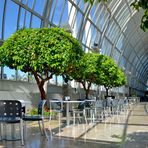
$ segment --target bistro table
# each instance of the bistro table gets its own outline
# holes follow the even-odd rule
[[[50,107],[50,109],[52,105],[51,104],[54,103],[61,103],[61,109],[63,109],[63,104],[66,104],[66,123],[68,127],[70,124],[70,104],[82,103],[87,101],[88,102],[94,102],[97,100],[88,100],[78,101],[74,101],[70,100],[72,101],[68,100],[70,101],[66,100],[62,101],[64,100],[50,100]]]

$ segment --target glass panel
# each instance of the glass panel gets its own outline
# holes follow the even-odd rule
[[[77,27],[77,19],[76,16],[78,12],[75,6],[75,7],[71,4],[71,2],[68,1],[68,22],[70,26],[72,27],[74,30],[78,30],[76,28]],[[76,35],[74,35],[75,37]],[[74,32],[75,32],[75,31]],[[74,33],[75,34],[75,33]]]
[[[123,56],[124,55],[126,57],[128,57],[131,51],[130,52],[129,43],[128,45],[124,50]]]
[[[138,60],[137,55],[134,59],[133,63],[136,67]]]
[[[109,22],[108,16],[109,18],[109,14],[105,9],[104,12],[105,10],[104,15],[105,16],[101,17],[100,24],[100,28],[102,32],[105,26],[106,22]]]
[[[89,20],[90,18],[93,22],[97,22],[96,21],[98,14],[98,10],[97,12],[99,5],[96,7],[96,5],[93,5],[89,14]],[[96,11],[96,9],[97,9],[97,10]],[[96,14],[97,14],[97,15],[96,16]]]
[[[106,33],[107,38],[110,34],[110,33],[112,30],[114,26],[114,22],[112,18],[109,22],[108,27]]]
[[[5,79],[12,80],[16,80],[16,70],[14,69],[10,69],[10,68],[5,66],[4,68],[4,72],[3,77]]]
[[[31,73],[28,73],[28,78],[30,83],[31,82],[36,83],[36,81],[34,77]]]
[[[115,41],[119,38],[120,34],[120,30],[119,26],[116,26],[115,30],[112,32],[112,42],[117,42]]]
[[[22,3],[26,5],[27,1],[28,0],[20,0],[21,2]]]
[[[91,18],[93,22],[97,25],[99,21],[100,15],[100,14],[102,10],[103,5],[100,3],[96,9],[97,9],[96,13],[94,15],[92,10],[91,14],[92,13],[91,15],[94,17]]]
[[[90,25],[90,21],[87,20],[83,34],[83,36],[82,43],[85,44],[87,43],[87,47],[88,46],[90,42],[91,41],[87,39],[87,37],[91,23]]]
[[[123,55],[121,58],[120,64],[119,62],[120,67],[125,69],[126,67],[125,68],[126,63],[126,59]]]
[[[130,18],[130,13],[126,5],[126,9],[125,7],[122,13],[121,13],[117,20],[120,26],[123,26],[121,25],[125,23],[124,22],[128,19],[129,16]]]
[[[117,48],[121,51],[124,44],[124,36],[125,35],[121,34],[116,45]]]
[[[113,11],[117,11],[115,10],[119,7],[116,6],[121,5],[119,4],[123,1],[119,0],[111,0],[113,1],[108,1],[109,3],[109,7],[111,11],[112,12]]]
[[[91,39],[90,43],[91,41],[90,48],[94,47],[94,43],[98,44],[100,38],[100,34],[92,24],[91,27]]]
[[[25,27],[28,28],[30,27],[30,20],[31,14],[28,10],[26,13],[26,18]]]
[[[129,59],[130,62],[133,63],[133,60],[136,56],[134,52],[131,52]]]
[[[62,16],[61,23],[62,24],[64,24],[68,22],[68,3],[66,2]],[[64,1],[64,3],[65,3],[65,2]]]
[[[90,44],[90,40],[92,35],[91,25],[90,21],[87,21],[85,28],[85,36],[86,40],[84,44],[87,46],[91,45]]]
[[[116,38],[117,35],[119,35],[119,32],[120,30],[118,26],[115,22],[112,22],[111,27],[108,28],[110,28],[107,34],[107,36],[110,40],[110,41],[114,42]]]
[[[33,6],[34,0],[28,0],[28,4],[27,2],[28,7],[32,8]]]
[[[107,16],[108,18],[108,14],[105,7],[102,5],[101,15],[100,13],[99,18],[96,24],[99,28],[101,30],[103,30],[105,24],[104,23],[106,19]]]
[[[73,2],[77,5],[79,5],[79,2],[82,0],[74,0]]]
[[[25,13],[25,9],[21,8],[20,15],[20,16],[19,28],[21,28],[25,27],[25,21],[24,23]]]
[[[74,32],[75,36],[74,34],[75,38],[78,34],[79,35],[80,30],[79,32],[81,26],[82,16],[82,15],[78,10],[77,15],[75,21],[74,27],[75,29],[74,31],[75,33]]]
[[[51,8],[49,20],[51,21],[53,18],[54,13],[56,6],[58,0],[54,0],[52,3],[52,7]]]
[[[52,75],[54,76],[49,80],[50,84],[56,84],[57,80],[57,79],[56,75]]]
[[[28,73],[25,73],[19,70],[18,71],[17,80],[20,81],[28,81]]]
[[[129,76],[131,71],[132,71],[131,67],[132,69],[132,65],[128,62],[127,64],[126,71],[129,72]]]
[[[63,6],[64,2],[64,1],[59,0],[55,0],[54,2],[53,0],[53,6],[51,12],[50,19],[52,22],[53,23],[58,26],[59,26],[60,18],[62,10],[61,12],[61,10]]]
[[[82,11],[86,10],[84,9],[85,7],[84,2],[81,0],[78,6]]]
[[[57,76],[57,84],[61,86],[63,85],[63,77],[61,76]]]
[[[110,55],[112,46],[109,41],[105,38],[104,37],[101,49],[101,53],[106,55]]]
[[[34,16],[33,15],[32,22],[32,28],[40,28],[41,24],[41,21],[38,17]]]
[[[37,12],[41,15],[42,15],[44,7],[46,0],[36,0],[36,4],[34,10]]]
[[[120,55],[119,51],[116,49],[114,49],[114,52],[113,57],[116,62],[118,62]]]
[[[13,2],[9,0],[7,2],[6,15],[5,22],[5,26],[4,39],[7,39],[11,34],[15,32],[17,28],[16,29],[17,23],[18,9],[18,5],[17,5]],[[10,24],[12,25],[7,25]]]

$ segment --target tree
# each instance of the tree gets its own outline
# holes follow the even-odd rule
[[[99,75],[99,67],[101,64],[101,57],[103,56],[96,53],[85,53],[83,57],[80,59],[79,64],[76,65],[76,69],[73,71],[71,71],[71,77],[82,84],[85,91],[85,99],[88,99],[89,92],[90,90],[91,84],[95,82]]]
[[[24,72],[29,72],[34,76],[38,86],[40,92],[41,98],[42,99],[46,99],[46,93],[44,87],[45,82],[52,78],[53,75],[63,75],[72,70],[78,59],[83,55],[83,51],[81,46],[79,42],[68,33],[63,30],[64,29],[56,28],[39,28],[37,29],[25,29],[19,30],[7,39],[4,43],[0,48],[0,60],[2,65],[7,66],[14,69],[23,71]]]
[[[109,57],[105,56],[104,56],[102,61],[101,68],[101,72],[100,76],[99,81],[96,82],[97,84],[102,85],[105,87],[106,91],[106,96],[108,96],[108,92],[110,88],[111,89],[113,87],[118,87],[124,85],[126,82],[126,78],[123,72],[117,65],[114,61],[114,60]]]
[[[144,11],[144,15],[142,17],[141,21],[141,25],[140,26],[143,31],[146,31],[148,28],[148,0],[136,0],[130,5],[133,7],[137,10],[139,11],[141,9],[145,10]],[[96,0],[84,0],[85,3],[89,2],[92,6],[93,5],[95,1]],[[109,1],[107,0],[97,0],[98,3],[102,1],[107,2]]]

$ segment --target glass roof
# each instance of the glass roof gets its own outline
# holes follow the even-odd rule
[[[117,63],[120,67],[124,69],[126,74],[129,78],[129,85],[134,88],[138,90],[145,90],[148,78],[148,51],[148,32],[143,32],[140,28],[140,22],[143,12],[136,12],[130,5],[134,0],[112,0],[107,3],[103,3],[97,4],[93,6],[89,5],[88,3],[84,4],[83,0],[1,0],[0,8],[0,42],[6,39],[13,33],[18,29],[25,27],[29,28],[48,27],[54,26],[65,27],[72,32],[72,35],[78,39],[82,44],[85,51],[87,52],[93,48],[94,48],[94,44],[101,49],[101,53],[112,57]],[[130,82],[132,81],[137,81],[134,83]]]

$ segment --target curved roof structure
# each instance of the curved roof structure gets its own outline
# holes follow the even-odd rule
[[[72,35],[78,39],[82,44],[86,53],[90,50],[94,50],[101,53],[112,57],[125,72],[128,78],[129,87],[130,86],[136,90],[138,90],[139,94],[143,92],[147,88],[148,72],[148,32],[143,32],[140,28],[140,23],[143,12],[138,12],[133,9],[130,5],[134,0],[112,0],[107,3],[102,2],[98,4],[92,6],[88,3],[84,4],[83,0],[2,0],[0,7],[0,40],[1,42],[8,38],[10,35],[18,29],[25,27],[29,28],[30,27],[34,28],[41,27],[49,27],[56,26],[63,27],[72,33]]]

